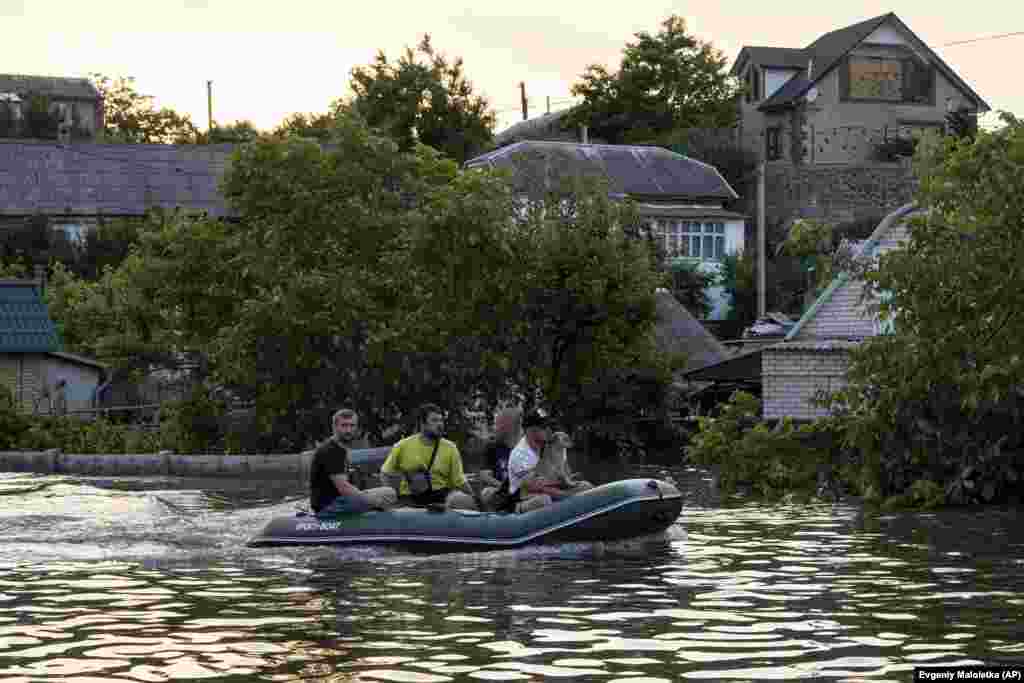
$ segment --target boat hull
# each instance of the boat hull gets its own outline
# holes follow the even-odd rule
[[[663,531],[677,519],[682,509],[682,498],[678,490],[667,482],[645,479],[635,479],[608,483],[541,509],[521,514],[503,514],[453,510],[441,512],[410,508],[325,518],[310,515],[274,518],[248,544],[252,547],[301,545],[359,545],[392,544],[430,548],[469,549],[491,549],[510,548],[539,543],[563,543],[619,540]]]

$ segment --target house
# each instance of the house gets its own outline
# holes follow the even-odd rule
[[[52,228],[65,233],[71,240],[80,239],[84,232],[106,218],[142,217],[151,209],[176,209],[215,216],[228,216],[230,212],[217,186],[227,166],[234,145],[142,145],[79,143],[64,145],[56,142],[0,140],[0,229],[34,216],[47,216]]]
[[[742,140],[760,140],[760,152],[768,162],[785,162],[793,164],[850,164],[871,160],[879,153],[879,146],[896,139],[913,137],[926,130],[944,130],[946,113],[962,110],[974,117],[991,109],[986,102],[898,17],[892,12],[824,34],[803,48],[743,46],[730,71],[747,86],[741,105]]]
[[[41,295],[40,282],[35,280],[3,279],[0,283],[0,383],[10,394],[15,404],[21,411],[45,414],[66,413],[93,408],[96,389],[106,378],[106,367],[97,361],[77,355],[63,352],[61,341]]]
[[[833,392],[845,386],[851,351],[866,339],[884,333],[890,323],[879,319],[872,309],[874,302],[861,300],[865,283],[844,272],[839,274],[781,340],[683,374],[684,381],[713,387],[718,398],[723,399],[734,389],[742,389],[761,396],[763,403],[763,418],[773,420],[789,417],[800,420],[809,420],[828,414],[826,409],[813,402],[823,392]],[[857,259],[871,259],[900,246],[908,237],[907,220],[918,211],[915,204],[907,204],[886,216],[867,239],[858,245],[855,253]]]
[[[0,138],[15,137],[40,137],[32,128],[28,117],[33,97],[44,97],[50,114],[55,115],[58,122],[64,126],[64,130],[53,130],[52,138],[64,135],[74,139],[92,139],[104,127],[103,99],[101,94],[89,79],[5,74],[0,74]]]
[[[713,166],[656,146],[587,144],[572,142],[527,140],[509,145],[467,161],[465,168],[506,168],[511,170],[516,192],[525,197],[538,196],[575,177],[597,177],[606,180],[613,198],[633,200],[641,217],[650,223],[655,237],[671,258],[693,263],[706,272],[720,272],[723,256],[743,250],[745,215],[724,209],[725,204],[739,196]],[[713,304],[711,319],[725,318],[729,302],[722,286],[714,286],[707,292]]]
[[[862,300],[865,283],[844,272],[836,277],[781,342],[762,350],[763,413],[766,419],[776,419],[788,416],[797,419],[811,419],[828,414],[827,410],[811,402],[821,392],[836,391],[845,385],[850,351],[865,339],[884,333],[886,326],[871,309],[872,302]],[[908,237],[907,219],[917,212],[916,204],[907,204],[885,217],[857,252],[858,259],[871,259],[900,246]]]

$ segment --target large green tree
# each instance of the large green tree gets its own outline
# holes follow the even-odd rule
[[[379,52],[373,64],[353,68],[350,84],[354,97],[347,105],[366,120],[371,127],[379,129],[397,142],[402,151],[411,151],[417,142],[427,145],[460,163],[484,151],[492,144],[495,115],[484,97],[476,93],[464,72],[463,59],[451,60],[433,47],[429,35],[425,35],[415,50],[408,48],[396,62],[389,62],[384,52]]]
[[[119,77],[114,79],[95,72],[90,78],[103,97],[104,117],[104,127],[101,138],[110,142],[145,144],[182,144],[195,143],[199,132],[189,116],[166,107],[156,108],[152,101],[154,97],[140,93],[136,90],[133,77]]]
[[[921,184],[917,199],[924,214],[912,220],[906,248],[884,253],[877,263],[860,264],[870,292],[879,298],[879,315],[894,322],[894,331],[866,342],[855,354],[848,388],[835,397],[845,416],[851,440],[869,456],[877,486],[887,493],[900,491],[918,479],[930,478],[944,484],[949,501],[963,501],[975,494],[990,501],[1018,480],[1024,459],[1021,424],[1021,388],[1024,384],[1024,359],[1019,342],[1024,330],[1024,240],[1024,123],[1004,115],[1005,127],[996,132],[979,131],[976,139],[948,137],[921,142],[915,161]]]
[[[573,94],[585,98],[566,118],[566,124],[574,128],[581,124],[587,125],[594,136],[614,144],[654,140],[676,129],[732,127],[737,121],[739,84],[726,72],[727,59],[718,49],[688,33],[684,18],[674,15],[663,21],[659,33],[638,32],[635,42],[626,44],[618,71],[611,72],[599,63],[589,66],[572,89]]]
[[[653,291],[661,281],[628,206],[609,201],[606,191],[583,188],[572,197],[554,196],[538,200],[523,212],[504,175],[489,171],[460,172],[457,164],[424,144],[404,154],[393,140],[371,132],[359,118],[342,112],[334,122],[328,150],[309,139],[264,137],[237,149],[222,190],[243,219],[237,222],[155,215],[140,231],[137,244],[119,268],[107,268],[96,283],[85,282],[58,267],[49,300],[69,345],[121,366],[171,368],[183,359],[198,362],[207,390],[252,404],[260,429],[251,431],[260,450],[302,448],[323,434],[330,412],[343,402],[357,406],[374,436],[396,420],[409,418],[417,404],[430,399],[448,407],[457,430],[466,410],[492,406],[501,400],[520,396],[578,426],[625,417],[659,401],[672,367],[652,345]]]

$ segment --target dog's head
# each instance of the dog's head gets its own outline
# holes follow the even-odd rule
[[[573,447],[573,443],[570,436],[565,431],[556,431],[552,436],[552,441],[554,445],[563,449],[568,449]]]

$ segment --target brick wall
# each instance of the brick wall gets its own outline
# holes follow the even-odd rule
[[[798,419],[811,419],[827,415],[828,411],[810,403],[818,391],[834,391],[846,385],[845,374],[849,366],[848,349],[814,350],[810,349],[796,350],[778,346],[764,350],[762,357],[763,389],[763,410],[765,419],[778,419],[788,416]]]

